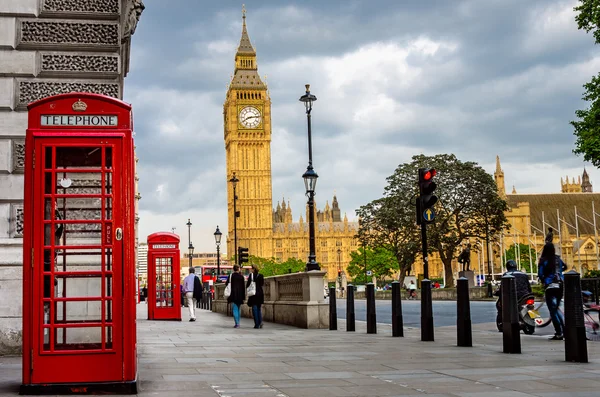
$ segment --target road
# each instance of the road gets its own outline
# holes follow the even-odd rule
[[[473,301],[470,303],[471,311],[471,320],[473,324],[486,323],[490,323],[490,329],[495,329],[496,310],[495,301]],[[434,325],[435,327],[456,325],[456,301],[433,301]],[[405,327],[411,327],[420,328],[420,309],[421,301],[402,301],[403,322]],[[391,324],[391,300],[376,300],[376,308],[377,322]],[[366,300],[355,300],[355,319],[358,321],[366,321]],[[346,319],[346,300],[337,298],[337,313],[339,319]],[[536,329],[536,334],[543,335],[553,335],[553,330],[552,326]],[[545,304],[540,313],[543,317],[547,316]]]

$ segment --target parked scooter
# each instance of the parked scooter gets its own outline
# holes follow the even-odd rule
[[[527,294],[521,298],[521,299],[518,303],[519,321],[520,329],[526,334],[531,335],[535,333],[536,324],[536,320],[541,318],[538,312],[534,310],[535,308],[534,294]],[[498,289],[494,295],[499,296],[499,298],[496,303],[497,311],[497,315],[496,322],[499,332],[503,331],[502,309],[500,293]]]

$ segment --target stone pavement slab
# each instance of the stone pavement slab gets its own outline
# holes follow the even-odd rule
[[[216,396],[299,397],[344,396],[464,396],[519,397],[600,396],[600,343],[588,342],[589,364],[564,363],[564,342],[549,342],[546,337],[521,335],[522,355],[502,354],[502,335],[496,331],[494,323],[473,325],[473,348],[456,348],[456,327],[439,327],[435,329],[435,342],[420,342],[420,329],[405,328],[405,338],[391,338],[391,326],[378,323],[378,334],[366,334],[366,323],[356,322],[356,332],[345,332],[345,321],[338,320],[338,331],[318,330],[304,330],[266,322],[263,329],[253,329],[252,320],[243,318],[240,329],[233,329],[233,318],[203,310],[197,312],[198,322],[187,322],[187,311],[183,311],[183,322],[146,321],[146,304],[139,304],[138,309],[138,363],[140,396]],[[0,357],[0,395],[17,395],[21,378],[21,357]]]

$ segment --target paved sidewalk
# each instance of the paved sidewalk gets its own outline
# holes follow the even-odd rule
[[[187,322],[187,308],[182,322],[146,321],[146,304],[138,306],[138,333],[140,396],[252,396],[263,397],[380,396],[486,396],[494,397],[515,396],[600,396],[600,343],[588,342],[589,365],[564,363],[564,343],[547,341],[547,337],[521,336],[523,355],[502,354],[502,335],[495,331],[495,323],[474,325],[474,348],[457,348],[455,327],[436,327],[435,342],[420,342],[420,329],[405,329],[405,338],[391,338],[391,326],[379,324],[377,335],[367,335],[365,323],[357,323],[357,333],[345,333],[345,322],[339,321],[339,331],[319,330],[304,330],[265,322],[264,329],[253,329],[252,319],[242,319],[242,328],[233,330],[233,318],[201,310],[197,313],[198,321],[194,323]],[[0,395],[15,395],[21,379],[20,357],[0,357]]]

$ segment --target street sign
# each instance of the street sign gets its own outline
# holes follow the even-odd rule
[[[372,271],[368,270],[366,273],[367,276],[372,276]]]
[[[428,222],[430,222],[434,220],[435,218],[435,213],[433,209],[431,208],[427,208],[423,213],[423,219]]]

